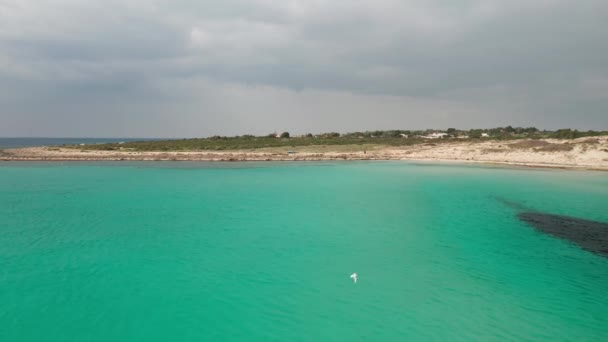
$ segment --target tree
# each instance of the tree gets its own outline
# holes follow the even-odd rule
[[[401,136],[401,131],[397,130],[391,130],[389,131],[385,131],[382,136],[384,137],[391,138],[397,138]]]
[[[447,131],[448,134],[454,134],[456,131],[456,129],[454,128],[448,128]]]
[[[311,138],[313,137],[313,134],[312,133],[308,133],[307,135],[306,133],[306,137]]]
[[[538,129],[535,127],[528,127],[527,129],[526,127],[524,131],[528,133],[533,133],[538,132]]]
[[[481,138],[482,132],[482,130],[478,129],[473,129],[471,130],[470,130],[468,135],[469,135],[470,138]]]
[[[577,130],[567,129],[559,129],[552,135],[556,138],[563,139],[572,139],[576,138],[580,136],[580,134]]]
[[[282,138],[290,138],[290,136],[289,132],[284,132],[279,136]]]

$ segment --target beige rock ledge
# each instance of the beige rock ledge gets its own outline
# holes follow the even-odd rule
[[[75,148],[33,147],[4,150],[0,155],[1,161],[221,161],[313,161],[366,160],[411,160],[436,162],[441,161],[483,163],[531,167],[539,167],[595,170],[608,171],[608,137],[601,137],[592,141],[585,138],[570,140],[557,140],[553,139],[539,140],[455,142],[436,144],[423,144],[400,147],[379,146],[363,151],[354,146],[347,152],[343,152],[345,147],[340,147],[341,151],[331,151],[332,146],[328,146],[326,151],[319,151],[313,147],[294,148],[299,153],[291,154],[279,149],[272,150],[220,151],[157,152],[153,151],[109,151],[83,150]]]

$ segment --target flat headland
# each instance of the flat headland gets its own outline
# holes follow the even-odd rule
[[[0,160],[9,161],[150,161],[321,161],[344,160],[404,160],[472,162],[523,166],[601,170],[608,171],[608,135],[575,138],[529,137],[510,138],[482,137],[476,138],[434,135],[418,136],[411,137],[407,135],[384,137],[357,135],[343,136],[333,135],[292,137],[271,136],[259,137],[248,136],[234,137],[214,137],[210,138],[81,145],[45,146],[9,149],[0,152]]]

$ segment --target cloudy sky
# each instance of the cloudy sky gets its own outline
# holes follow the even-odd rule
[[[287,130],[294,133],[383,129],[478,128],[511,125],[547,128],[608,129],[608,0],[367,0],[165,0],[0,0],[0,136],[186,137],[251,133],[258,134]]]

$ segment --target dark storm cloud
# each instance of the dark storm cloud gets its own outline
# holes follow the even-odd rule
[[[604,1],[462,1],[383,0],[371,2],[338,1],[150,1],[0,0],[0,89],[0,135],[157,136],[194,136],[214,134],[264,133],[275,130],[310,131],[440,127],[455,126],[464,128],[504,125],[535,125],[546,129],[567,126],[585,129],[608,129],[608,21],[608,4]]]

